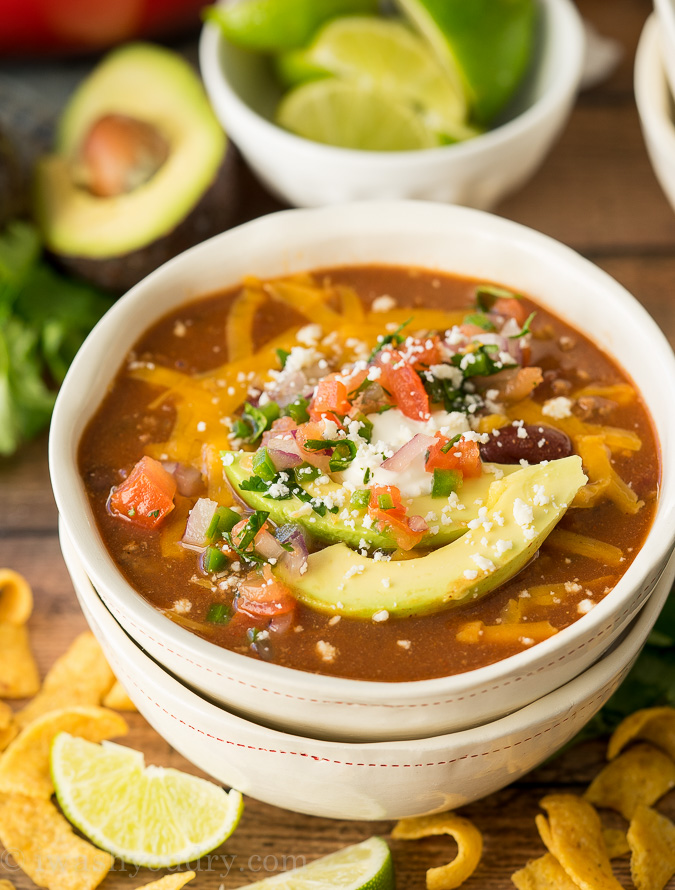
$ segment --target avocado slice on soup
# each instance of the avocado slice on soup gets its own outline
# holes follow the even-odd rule
[[[166,48],[135,42],[110,53],[72,95],[60,121],[54,153],[39,159],[35,176],[35,213],[48,249],[71,271],[113,291],[123,292],[169,258],[231,225],[236,209],[236,165],[232,149],[211,108],[199,78],[186,60]]]
[[[310,554],[304,575],[292,576],[280,563],[274,570],[276,575],[291,588],[298,599],[315,609],[329,613],[365,619],[380,613],[398,617],[430,613],[458,606],[485,595],[511,578],[526,565],[561,518],[577,492],[586,482],[580,456],[573,456],[520,469],[491,484],[486,502],[465,534],[454,541],[422,557],[401,561],[382,561],[363,557],[342,542]]]
[[[248,452],[225,452],[224,471],[237,496],[252,509],[268,511],[274,524],[281,525],[290,522],[300,526],[316,538],[327,543],[343,542],[351,547],[358,548],[365,542],[368,547],[389,550],[396,549],[397,544],[388,533],[379,532],[369,520],[365,508],[357,509],[349,503],[352,492],[332,480],[320,485],[315,481],[302,482],[300,487],[309,495],[326,505],[340,507],[337,513],[322,509],[323,516],[313,510],[311,505],[294,496],[278,500],[264,493],[244,490],[241,486],[254,475],[251,463],[252,454]],[[477,517],[488,496],[492,484],[497,477],[507,476],[518,471],[520,466],[485,463],[483,473],[479,478],[466,479],[454,498],[433,498],[429,495],[414,498],[408,509],[409,515],[429,516],[430,532],[421,540],[420,547],[439,546],[451,542],[467,532],[468,524]],[[349,512],[349,517],[342,517],[345,506]]]

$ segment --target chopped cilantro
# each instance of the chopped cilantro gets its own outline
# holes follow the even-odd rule
[[[281,348],[276,349],[276,354],[280,364],[281,369],[283,370],[290,355],[290,352]]]
[[[450,359],[453,365],[460,368],[465,379],[478,376],[490,376],[499,372],[505,368],[518,366],[516,362],[504,363],[499,359],[499,347],[495,344],[482,344],[470,353],[465,354],[457,353]],[[471,361],[465,361],[468,354],[474,357]]]
[[[508,338],[510,339],[518,339],[530,333],[531,333],[531,323],[535,316],[536,316],[536,312],[532,312],[528,317],[525,322],[522,328],[518,333],[513,335]]]
[[[441,447],[441,453],[447,454],[452,447],[460,440],[463,434],[460,433],[456,435]]]
[[[364,473],[363,484],[368,484],[368,483],[372,477],[372,472],[370,468],[366,468],[366,469]]]
[[[253,549],[249,550],[249,546],[253,543],[256,536],[263,527],[269,516],[269,511],[256,511],[249,516],[245,526],[242,530],[242,534],[238,544],[234,543],[231,536],[231,532],[226,533],[225,538],[232,549],[245,561],[255,563],[260,563],[264,562],[263,558],[258,555]]]
[[[492,332],[496,331],[496,326],[484,312],[480,312],[468,315],[464,319],[464,323],[474,325],[488,332]]]
[[[357,446],[352,440],[346,439],[320,440],[307,440],[304,444],[305,449],[313,452],[320,451],[330,448],[334,449],[329,461],[329,467],[332,472],[336,472],[347,468],[352,462],[356,456]]]
[[[159,508],[149,512],[148,515],[150,517],[155,518],[159,517],[160,512]]]
[[[388,345],[400,345],[404,339],[399,333],[413,321],[413,316],[399,326],[396,330],[389,334],[382,337],[378,344],[371,353],[368,359],[368,362],[372,362],[381,350]]]
[[[521,295],[502,287],[488,284],[480,284],[476,289],[476,304],[478,309],[482,312],[490,312],[498,299],[522,299]]]

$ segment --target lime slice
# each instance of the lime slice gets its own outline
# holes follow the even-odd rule
[[[230,836],[238,824],[243,808],[242,794],[233,790],[228,793],[212,783],[176,770],[152,766],[145,767],[142,753],[113,743],[95,744],[63,732],[54,739],[51,752],[51,773],[59,805],[70,822],[95,844],[127,862],[150,867],[168,867],[196,859],[217,847]]]
[[[309,48],[290,52],[279,60],[278,70],[285,83],[313,78],[322,73],[329,74],[358,83],[364,87],[390,91],[392,97],[418,111],[429,128],[457,139],[476,134],[463,125],[467,112],[466,98],[461,83],[449,75],[424,41],[403,24],[396,21],[369,17],[346,17],[332,21],[323,27]]]
[[[385,841],[378,837],[373,837],[359,844],[347,847],[337,852],[316,860],[305,866],[285,872],[241,888],[240,890],[305,890],[318,890],[323,887],[332,890],[394,890],[394,870],[391,854]]]
[[[510,99],[525,73],[533,52],[536,16],[536,0],[434,0],[396,0],[397,4],[433,46],[438,57],[452,76],[458,77],[464,85],[474,120],[483,125],[488,124]]]
[[[306,139],[344,148],[379,151],[403,151],[434,147],[440,144],[440,138],[426,126],[422,118],[406,105],[391,97],[388,92],[364,87],[356,83],[329,78],[302,85],[288,93],[281,102],[277,111],[277,123]]]
[[[305,46],[323,23],[337,16],[376,13],[378,4],[377,0],[232,0],[225,4],[206,7],[204,18],[219,25],[227,39],[238,45],[252,50],[276,52],[282,50]]]

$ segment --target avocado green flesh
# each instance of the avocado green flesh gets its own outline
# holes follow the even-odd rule
[[[250,465],[250,452],[233,453],[233,463],[224,467],[225,474],[238,496],[252,509],[269,511],[272,521],[278,525],[291,522],[307,530],[312,536],[327,543],[342,542],[357,549],[364,539],[369,547],[390,550],[396,549],[396,543],[390,535],[378,532],[374,527],[368,528],[362,524],[367,511],[359,511],[358,515],[351,517],[349,525],[335,513],[328,512],[322,517],[313,511],[308,512],[302,501],[294,497],[284,500],[276,500],[259,493],[240,490],[241,483],[253,475]],[[477,479],[467,479],[458,493],[458,506],[447,511],[445,525],[441,520],[441,510],[449,504],[446,498],[434,499],[430,495],[414,498],[412,505],[408,506],[408,515],[426,517],[432,510],[438,517],[438,521],[427,523],[439,530],[434,534],[427,534],[420,543],[419,547],[438,546],[451,542],[466,532],[468,522],[477,517],[480,506],[484,503],[496,475],[486,472]],[[314,497],[326,498],[345,491],[340,484],[331,481],[323,486],[305,482],[302,487]],[[497,468],[506,475],[516,472],[520,467],[511,465],[489,465]],[[344,505],[349,509],[349,494],[347,490]]]
[[[586,482],[579,456],[574,455],[564,459],[526,467],[493,483],[489,495],[484,522],[455,541],[422,557],[405,561],[385,562],[362,557],[341,542],[309,555],[306,573],[292,576],[280,563],[274,573],[292,589],[298,599],[319,611],[359,618],[370,618],[382,609],[396,617],[432,613],[461,605],[485,595],[514,576],[529,561],[562,516],[577,492]],[[522,521],[522,506],[515,503],[518,499],[532,509],[532,524],[526,529],[517,523],[513,507]],[[502,550],[499,541],[512,543],[510,549]]]
[[[215,179],[225,155],[227,140],[211,108],[199,79],[187,62],[176,54],[161,47],[140,43],[128,45],[110,54],[83,83],[69,102],[60,124],[56,153],[42,158],[35,168],[35,212],[48,248],[59,255],[104,258],[122,255],[155,241],[174,229],[194,208]],[[77,160],[81,143],[95,122],[108,114],[118,114],[137,119],[156,127],[169,144],[169,157],[148,181],[130,192],[114,197],[100,198],[74,183],[71,169]]]
[[[480,125],[488,125],[508,102],[520,83],[528,67],[533,53],[537,10],[535,0],[430,0],[395,0],[402,11],[428,40],[450,74],[454,74],[463,84],[471,109],[473,120]]]

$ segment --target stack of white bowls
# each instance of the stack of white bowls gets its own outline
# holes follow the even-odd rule
[[[656,175],[671,205],[675,208],[675,116],[673,102],[675,95],[675,0],[654,0],[655,10],[646,23],[640,39],[635,62],[634,82],[635,96],[646,146]]]
[[[222,782],[263,800],[309,814],[356,819],[398,818],[459,806],[497,789],[525,773],[570,739],[616,690],[642,646],[670,589],[675,565],[668,565],[675,536],[675,465],[664,459],[658,510],[648,538],[616,588],[589,613],[548,640],[493,665],[452,677],[397,684],[356,681],[301,672],[249,658],[206,642],[163,616],[129,586],[109,556],[97,531],[77,468],[78,440],[139,333],[157,319],[192,298],[232,286],[248,274],[272,277],[297,271],[349,264],[396,264],[430,268],[500,283],[528,294],[584,332],[623,366],[638,387],[652,415],[663,458],[675,450],[675,413],[663,411],[663,393],[675,391],[675,359],[662,333],[642,308],[619,284],[568,248],[517,224],[470,209],[412,202],[392,202],[286,212],[265,217],[214,238],[167,263],[122,298],[95,329],[77,357],[62,388],[53,418],[50,445],[52,481],[61,517],[63,551],[85,613],[124,687],[147,719],[180,753]]]

